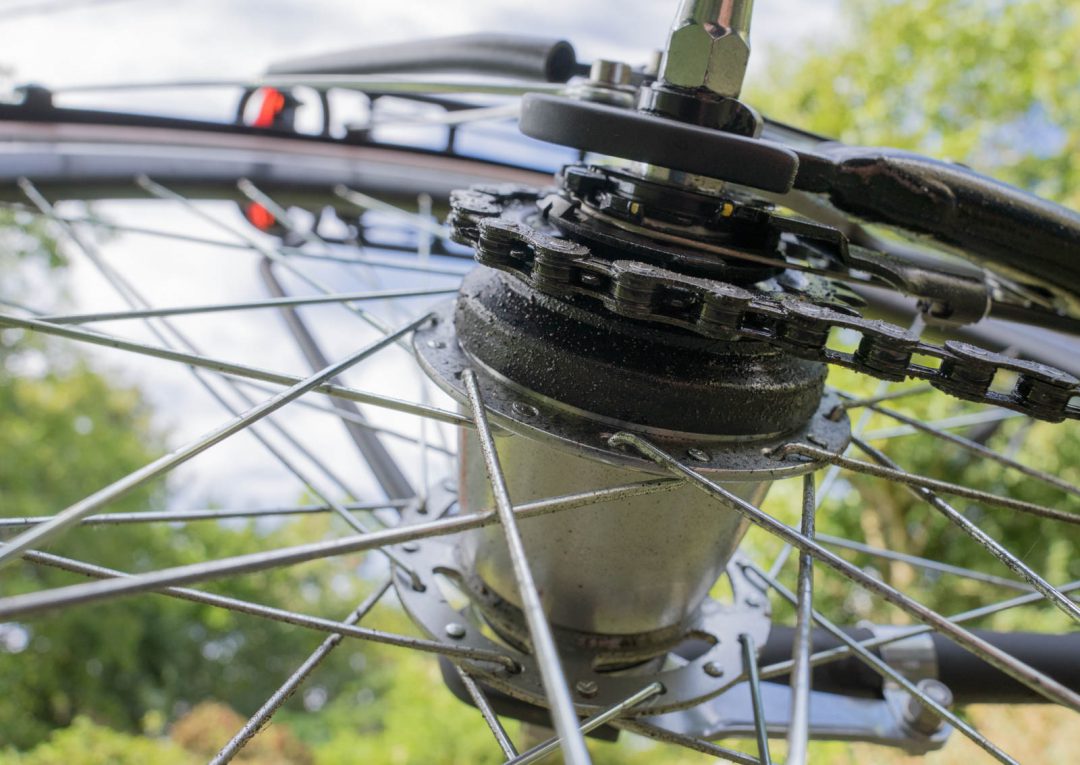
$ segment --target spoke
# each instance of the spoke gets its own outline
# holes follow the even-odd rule
[[[743,634],[738,637],[742,648],[743,662],[749,685],[754,718],[755,733],[757,742],[760,765],[771,765],[771,756],[769,747],[767,727],[764,707],[761,695],[759,671],[755,642],[749,634]]]
[[[210,765],[223,765],[231,761],[240,750],[267,724],[273,715],[293,694],[306,679],[342,641],[344,636],[340,633],[332,633],[267,700],[211,761]],[[391,580],[387,577],[342,623],[352,626],[356,624],[375,606],[391,585]]]
[[[512,657],[498,652],[449,644],[361,627],[232,598],[181,587],[161,588],[162,594],[267,619],[331,634],[336,634],[457,658],[497,664],[515,673],[521,669]],[[54,555],[32,551],[24,556],[30,561],[101,579],[106,583],[129,580],[137,576]]]
[[[986,549],[1008,568],[1027,581],[1054,605],[1075,621],[1080,623],[1080,608],[1043,578],[961,513],[930,490],[907,485],[908,490],[918,499],[926,502]],[[855,437],[852,441],[862,450],[878,463],[894,470],[899,470],[899,466],[881,452]]]
[[[338,197],[361,209],[382,212],[401,218],[419,230],[446,241],[450,241],[450,234],[443,226],[429,219],[350,188],[340,183],[332,189]]]
[[[990,408],[986,410],[932,421],[927,424],[941,430],[950,429],[959,429],[989,423],[1018,418],[1027,418],[1024,414],[1014,411]],[[919,431],[909,426],[902,426],[894,428],[879,429],[865,434],[864,439],[872,441],[885,440],[917,434]]]
[[[870,407],[875,411],[922,431],[959,446],[978,455],[991,459],[1031,477],[1035,478],[1075,496],[1080,497],[1080,487],[1051,474],[1028,466],[972,440],[953,434],[891,409],[874,405]]]
[[[874,476],[905,485],[917,487],[1039,516],[1074,524],[1080,524],[1080,513],[1074,513],[997,495],[956,484],[925,477],[897,469],[877,465],[845,457],[830,451],[802,443],[791,443],[773,450],[773,454],[781,457],[793,454],[825,461],[849,470]]]
[[[82,238],[77,230],[68,224],[61,224],[68,235],[131,309],[150,309],[150,302],[130,282],[101,258],[96,248]],[[247,431],[311,492],[330,506],[354,530],[363,533],[369,530],[363,523],[326,493],[320,490],[304,471],[267,439],[256,426]],[[348,496],[353,493],[349,486],[332,470],[270,416],[264,421],[311,463],[316,466]],[[166,331],[190,352],[198,353],[199,349],[166,318],[146,319],[142,321],[163,345],[172,348],[176,346],[166,335]],[[20,179],[19,186],[26,195],[43,213],[55,217],[56,210],[28,179]],[[240,413],[195,367],[188,367],[196,379],[229,414],[239,417]],[[412,577],[414,584],[420,583],[416,572],[395,553],[383,550],[383,554]],[[246,406],[254,406],[256,402],[237,387],[234,382],[226,378],[225,382],[241,399]],[[394,498],[412,497],[415,493],[410,490],[393,493]],[[321,357],[320,362],[313,371],[329,366],[331,362]]]
[[[239,510],[203,510],[119,513],[91,515],[80,520],[80,525],[116,525],[159,522],[176,523],[284,516],[330,513],[334,510],[329,504],[278,508],[258,508]],[[351,511],[372,511],[381,509],[406,507],[415,500],[384,500],[376,502],[366,502],[340,503],[344,508]],[[18,518],[0,518],[0,529],[34,526],[50,520],[53,516],[30,516]]]
[[[622,714],[658,694],[663,690],[663,685],[658,682],[653,682],[625,699],[601,711],[591,715],[580,723],[580,732],[584,735],[621,716]],[[539,761],[558,750],[560,743],[558,738],[552,738],[530,749],[519,756],[507,761],[504,765],[530,765]]]
[[[902,673],[892,667],[815,610],[812,614],[813,620],[829,633],[841,641],[869,667],[882,676],[895,682],[922,705],[947,721],[996,759],[1007,765],[1019,765],[1016,761],[992,743],[976,730],[919,688]],[[782,585],[759,568],[751,564],[747,568],[759,576],[782,596],[792,604],[796,604],[799,599]]]
[[[470,696],[478,708],[504,754],[508,758],[515,758],[518,753],[515,747],[490,704],[484,692],[472,677],[461,667],[455,665],[455,669]]]
[[[613,726],[635,734],[647,737],[660,742],[677,745],[715,757],[739,765],[760,765],[760,761],[756,758],[738,751],[719,746],[703,739],[674,732],[653,724],[638,720],[620,719],[612,722]]]
[[[0,314],[0,327],[13,327],[32,330],[51,335],[204,368],[230,375],[282,385],[291,386],[305,379],[297,376],[282,374],[249,366],[156,346],[122,339],[108,334],[47,323],[42,321]],[[367,403],[384,408],[429,418],[455,425],[472,427],[471,421],[456,413],[330,383],[320,383],[312,391],[362,403]]]
[[[475,123],[483,121],[502,120],[517,118],[520,113],[520,105],[517,101],[509,104],[473,108],[454,111],[446,111],[436,114],[422,116],[411,120],[399,117],[392,117],[380,120],[372,120],[365,124],[363,128],[369,130],[390,127],[396,128],[405,127],[450,125],[461,125]]]
[[[456,453],[442,446],[431,444],[422,445],[421,440],[401,432],[372,424],[361,416],[349,411],[340,410],[300,398],[294,405],[323,413],[338,419],[352,423],[366,430],[393,438],[434,451],[453,458]],[[238,379],[234,381],[239,385],[266,392],[273,392],[275,388],[246,380]],[[427,406],[427,401],[421,404]],[[421,423],[427,421],[422,418]]]
[[[856,567],[742,499],[693,470],[682,465],[670,455],[644,439],[632,433],[620,432],[608,440],[612,446],[630,446],[677,475],[684,477],[696,487],[742,515],[759,527],[808,554],[866,590],[899,608],[916,620],[930,625],[991,665],[1055,703],[1080,711],[1080,694],[1026,664],[974,634],[953,623],[938,613]]]
[[[107,312],[40,316],[41,320],[56,324],[80,324],[94,322],[196,314],[276,308],[311,305],[356,302],[454,294],[457,289],[424,289],[420,290],[392,290],[377,292],[342,293],[325,295],[278,298],[273,298],[257,301],[183,306]]]
[[[806,765],[809,736],[809,704],[812,676],[809,661],[812,651],[813,567],[813,560],[807,553],[801,553],[798,562],[795,640],[792,654],[793,668],[790,684],[792,696],[789,727],[787,737],[788,750],[787,765]],[[803,499],[801,533],[808,539],[815,540],[815,514],[817,509],[813,474],[807,474],[803,480]]]
[[[289,257],[274,247],[266,244],[258,238],[209,214],[189,199],[145,176],[140,176],[135,180],[139,186],[156,198],[175,202],[200,219],[224,231],[255,248],[267,259],[282,266],[311,287],[323,294],[331,294],[335,291],[319,280],[310,276],[290,262]],[[340,304],[384,335],[389,332],[388,324],[356,304]],[[400,346],[412,356],[411,349],[406,342],[402,341]]]
[[[838,547],[885,559],[900,561],[916,567],[936,571],[1013,589],[1028,591],[1033,589],[1031,585],[1015,580],[997,576],[912,555],[875,547],[843,538],[819,533],[816,540]]]
[[[551,709],[554,726],[562,745],[566,762],[570,765],[587,765],[590,760],[554,641],[529,565],[498,456],[475,374],[470,368],[462,374],[495,502],[496,509],[505,537],[533,649],[540,671],[543,685]]]
[[[63,225],[86,224],[122,233],[149,236],[220,248],[258,252],[258,248],[247,242],[219,239],[160,229],[118,223],[91,215],[69,216],[45,213],[38,209],[23,204],[0,201],[0,207],[18,210],[49,219]],[[344,256],[333,254],[332,248],[341,244],[324,240],[328,248],[325,254],[315,254],[299,249],[282,245],[277,249],[284,254],[294,257],[360,266],[366,266],[422,273],[426,275],[448,276],[460,279],[467,271],[453,268],[433,266],[423,266],[411,263],[402,258],[384,257],[369,254]]]
[[[386,337],[321,370],[201,437],[129,474],[60,512],[49,521],[38,525],[14,538],[0,550],[0,565],[5,565],[26,550],[56,535],[106,504],[182,464],[214,445],[243,430],[345,370],[382,349],[430,319],[424,316]]]
[[[848,398],[837,405],[840,410],[847,410],[855,408],[866,407],[882,402],[895,400],[934,391],[933,385],[925,384],[884,393],[861,399]]]
[[[497,513],[490,509],[478,513],[392,528],[367,534],[288,547],[164,569],[107,581],[73,585],[0,599],[0,617],[8,618],[164,588],[296,564],[484,527],[500,522]],[[671,479],[655,479],[622,486],[593,490],[525,503],[514,509],[516,517],[527,518],[599,503],[671,490],[683,482]]]
[[[1037,603],[1044,599],[1038,592],[952,615],[948,620],[957,624],[982,618],[1009,609]],[[893,634],[868,638],[858,643],[861,648],[871,649],[919,635],[933,632],[934,628],[929,625],[918,625],[904,629]],[[845,645],[812,654],[810,661],[811,667],[816,667],[850,656],[854,651]],[[762,679],[769,679],[789,674],[792,670],[794,662],[789,659],[769,665],[761,670]],[[1068,593],[1080,590],[1080,580],[1058,588],[1064,593]]]

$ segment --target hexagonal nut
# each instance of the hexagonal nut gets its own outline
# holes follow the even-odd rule
[[[661,80],[672,85],[691,89],[704,88],[718,95],[736,97],[740,92],[750,53],[749,41],[741,34],[710,24],[687,20],[671,32],[667,50],[660,65],[659,74]]]

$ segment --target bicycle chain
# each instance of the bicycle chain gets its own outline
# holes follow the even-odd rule
[[[607,311],[625,318],[674,326],[708,338],[757,340],[800,357],[843,367],[884,380],[901,381],[909,377],[925,380],[941,391],[960,399],[1003,407],[1050,423],[1080,418],[1080,404],[1071,400],[1080,396],[1080,380],[1066,372],[1035,362],[1016,359],[956,340],[937,345],[920,340],[912,331],[888,322],[851,315],[786,294],[749,289],[713,279],[689,276],[641,261],[598,259],[586,245],[545,234],[518,220],[501,217],[510,206],[538,203],[545,192],[522,186],[479,186],[452,194],[449,222],[454,240],[474,248],[478,263],[509,273],[544,294],[559,298],[583,296],[599,301]],[[853,353],[827,347],[834,327],[857,331],[862,337]],[[1004,371],[1017,375],[1008,392],[992,389],[997,373]],[[915,355],[939,359],[937,368],[915,362]]]

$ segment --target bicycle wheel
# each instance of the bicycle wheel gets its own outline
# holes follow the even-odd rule
[[[729,343],[603,313],[586,295],[563,296],[514,278],[522,250],[568,251],[567,238],[513,239],[541,213],[546,175],[444,152],[168,122],[127,125],[52,112],[48,133],[6,120],[8,160],[0,164],[6,204],[58,226],[71,259],[86,259],[127,306],[117,310],[40,315],[29,300],[0,317],[0,326],[186,366],[228,415],[224,423],[48,517],[10,517],[0,561],[30,568],[53,566],[100,581],[4,594],[0,614],[29,635],[44,614],[133,596],[182,599],[330,634],[214,759],[231,760],[323,659],[346,639],[371,640],[440,655],[450,688],[479,708],[505,758],[530,762],[560,745],[568,761],[587,761],[582,733],[628,731],[738,762],[769,761],[768,736],[787,735],[793,762],[811,738],[866,740],[926,753],[959,731],[1000,762],[1014,760],[950,709],[954,703],[1051,701],[1078,710],[1074,586],[1075,466],[1040,447],[1076,439],[1074,424],[1038,424],[1007,408],[959,403],[919,385],[892,388],[842,370],[829,375],[815,362],[751,342]],[[132,573],[74,555],[86,527],[138,522],[167,524],[287,514],[332,514],[352,528],[347,535]],[[114,501],[245,430],[321,504],[260,510],[100,513]],[[187,587],[359,552],[387,557],[373,594],[346,618],[316,616]],[[183,282],[190,263],[184,256],[153,267],[152,279],[136,286],[106,255],[129,237],[161,236],[173,246],[217,248],[218,257],[254,256],[272,297],[151,302],[146,288]],[[366,466],[363,495],[351,465],[304,441],[302,421],[281,419],[290,402],[338,417]],[[178,327],[182,317],[279,309],[286,321],[251,322],[260,335],[231,342],[218,323],[200,329],[227,351],[205,350]],[[924,539],[930,558],[889,549],[896,528],[871,534],[866,506],[910,510],[907,491],[922,505],[900,528]],[[424,639],[357,625],[391,586]],[[968,621],[1019,608],[1037,615],[1041,633],[968,631]],[[556,728],[558,737],[519,754],[498,718],[500,714]],[[970,584],[971,609],[945,617],[932,605],[945,576]],[[1008,512],[1039,517],[1023,538],[1054,539],[1037,553],[1015,554]],[[469,253],[429,216],[452,211],[455,234],[491,260],[460,282]],[[151,331],[146,340],[87,329],[83,324],[138,321]],[[888,582],[839,556],[835,549],[889,562]],[[348,269],[364,271],[394,288],[352,290]],[[756,757],[720,746],[711,740],[756,736]],[[1053,335],[1028,335],[1031,356],[1053,357]],[[915,626],[887,625],[894,613],[853,594],[862,591],[905,614]],[[356,508],[391,508],[386,527],[356,518]],[[766,263],[735,274],[741,281],[781,279]],[[266,359],[307,363],[316,372],[269,372]],[[144,221],[180,213],[188,223],[172,233]],[[973,454],[976,488],[949,480]],[[320,303],[345,306],[349,325],[313,309]],[[277,356],[282,330],[295,342],[294,356]],[[832,607],[844,629],[811,608],[815,601]],[[429,377],[451,397],[429,404]],[[416,355],[388,360],[394,345],[407,342]],[[100,228],[118,238],[100,245],[86,233]],[[935,559],[950,553],[978,563],[959,566]],[[380,313],[366,307],[371,300],[402,301]],[[989,508],[976,514],[941,495]],[[798,574],[783,567],[791,551],[798,551]],[[813,578],[812,561],[838,578]],[[360,386],[343,377],[372,368]],[[853,629],[854,616],[885,622]],[[312,291],[295,298],[281,280]],[[868,459],[846,457],[849,442]],[[788,275],[791,290],[809,289]],[[1023,593],[1002,601],[1000,589]]]

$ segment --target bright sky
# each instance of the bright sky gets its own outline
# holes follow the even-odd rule
[[[592,2],[580,0],[547,0],[541,4],[490,0],[430,0],[399,3],[363,0],[0,0],[0,32],[5,43],[0,51],[0,65],[14,69],[16,78],[56,85],[105,80],[255,75],[274,59],[369,44],[479,31],[495,31],[567,38],[575,45],[583,61],[602,56],[642,62],[651,50],[662,45],[678,4],[672,0],[628,0]],[[827,30],[836,20],[838,0],[757,0],[751,39],[758,49],[753,64],[760,68],[770,47],[784,46]]]

